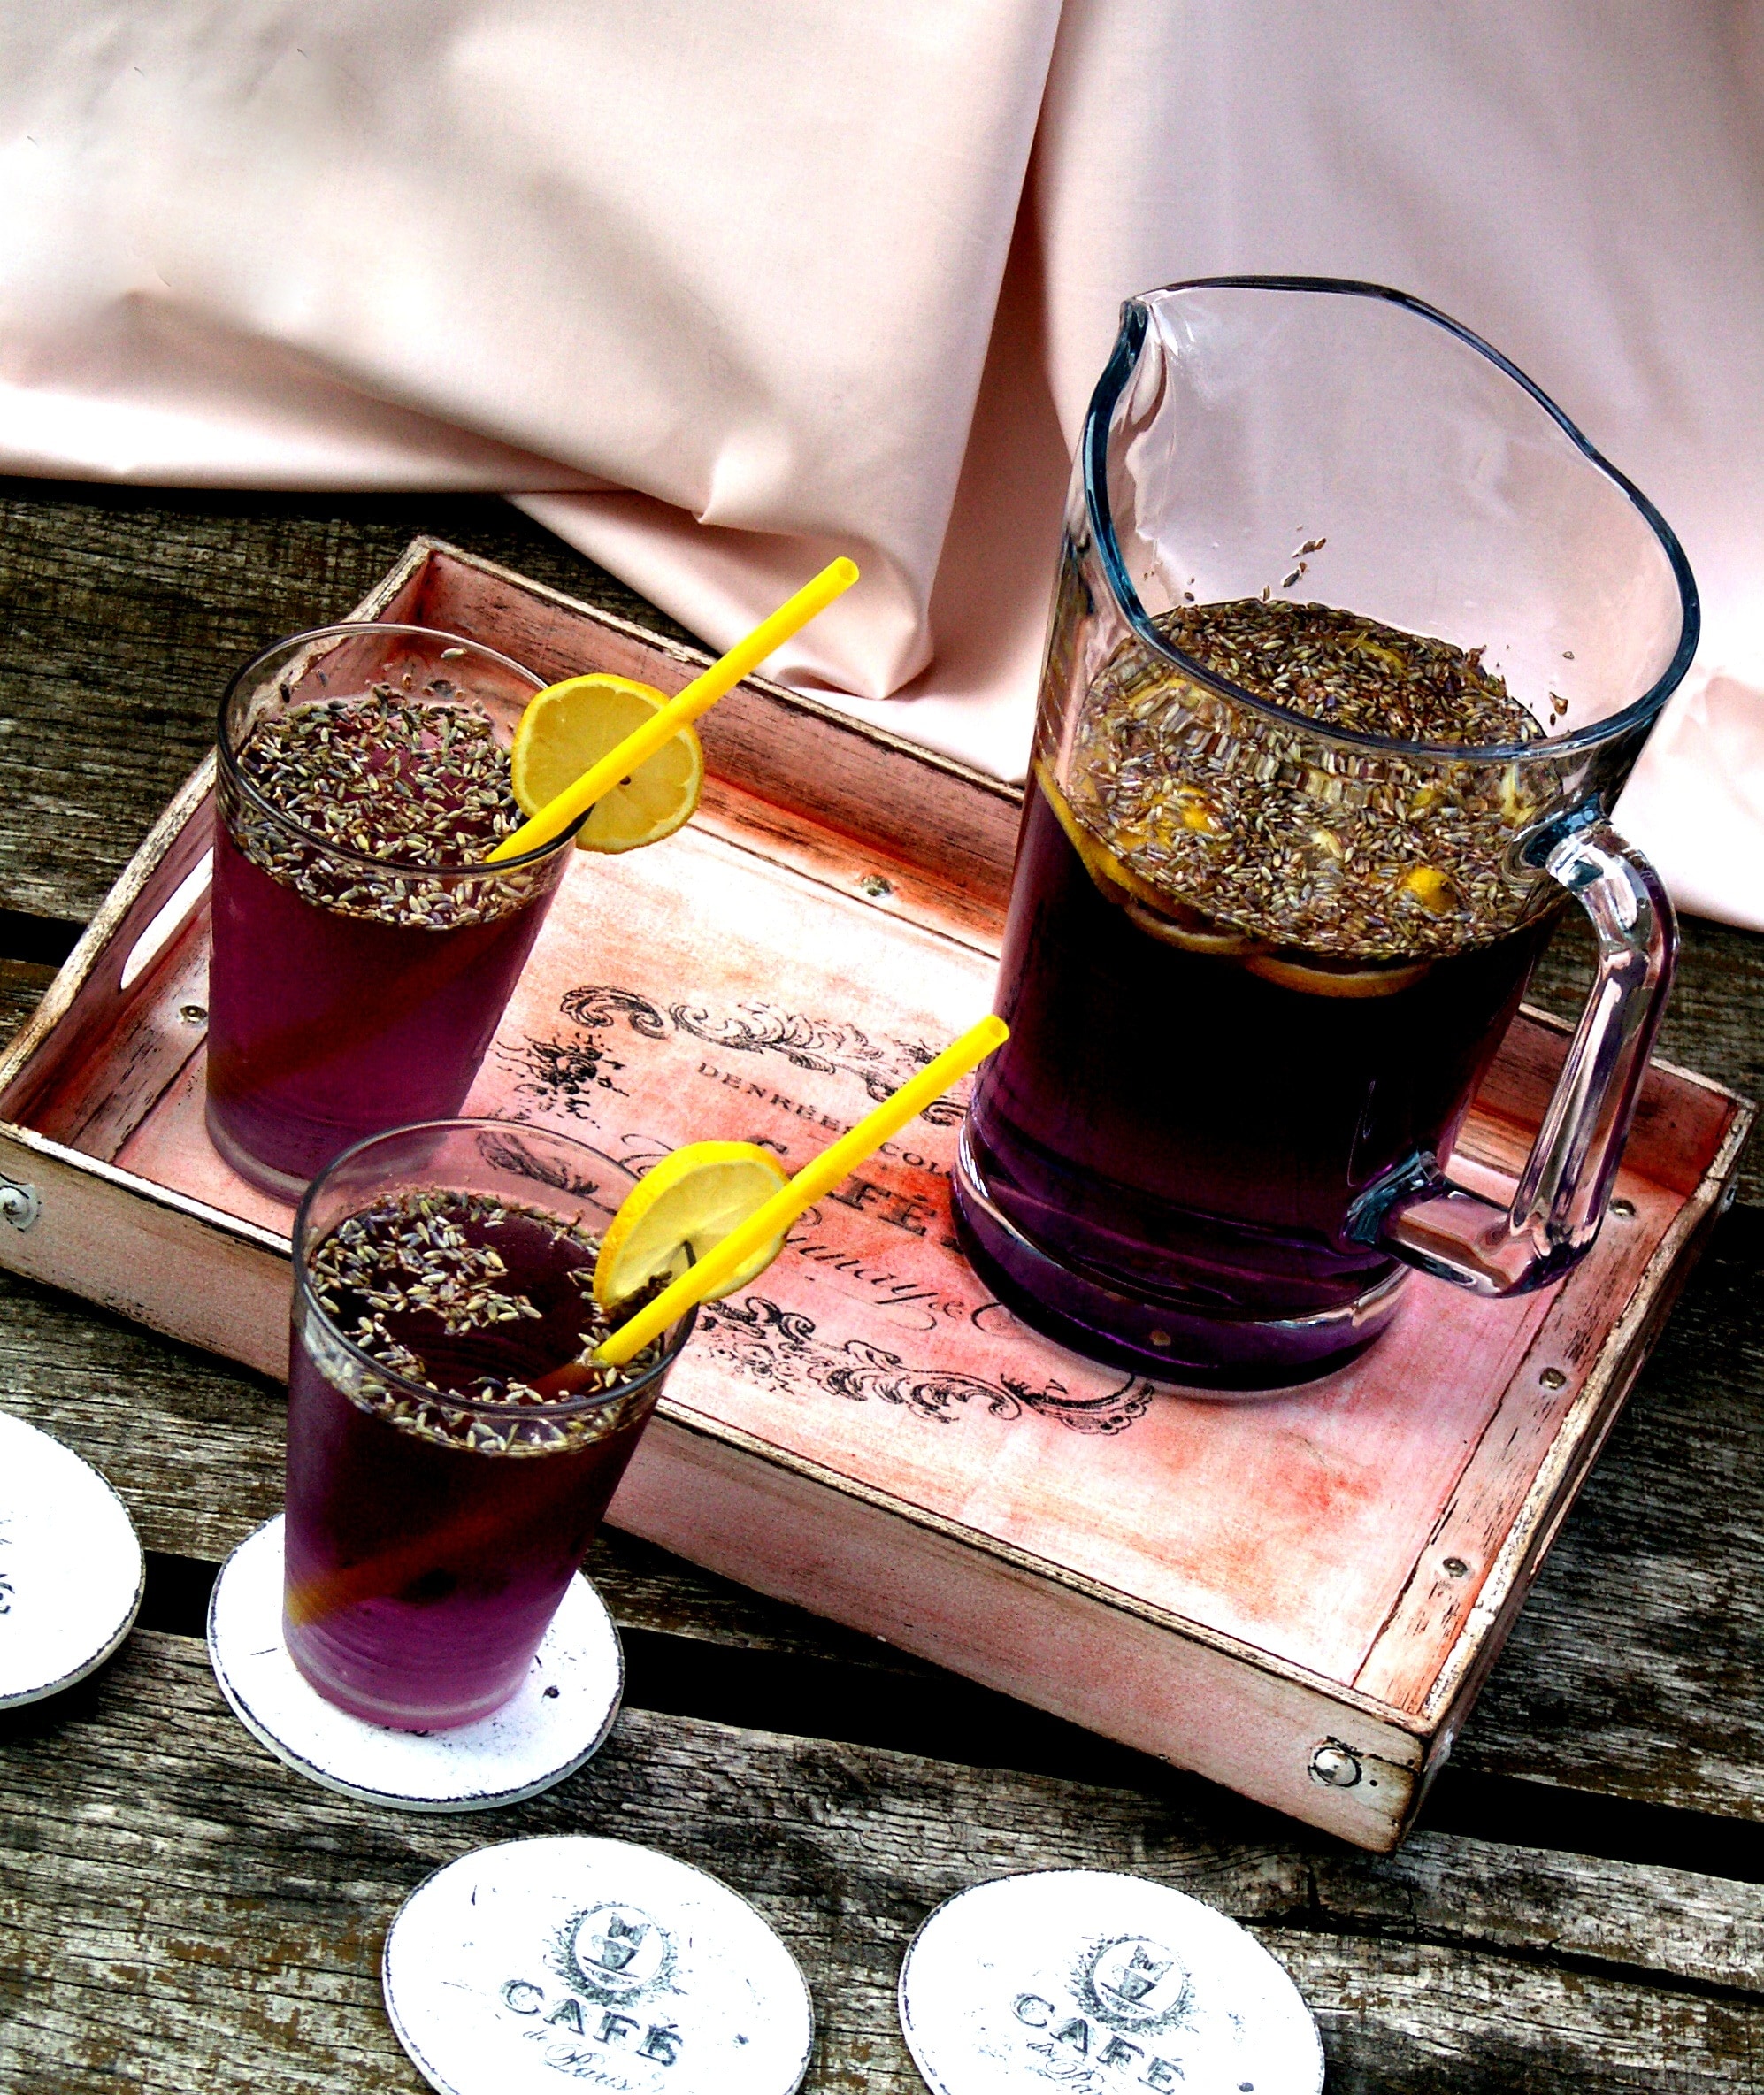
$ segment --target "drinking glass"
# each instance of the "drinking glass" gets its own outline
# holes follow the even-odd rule
[[[1323,280],[1233,279],[1183,283],[1132,299],[1085,420],[1071,484],[997,1001],[1012,1038],[980,1072],[954,1183],[958,1228],[980,1274],[1024,1320],[1085,1354],[1184,1385],[1248,1390],[1299,1383],[1349,1360],[1387,1327],[1411,1267],[1486,1297],[1516,1294],[1560,1278],[1594,1240],[1672,975],[1676,929],[1654,871],[1612,827],[1608,810],[1697,644],[1698,600],[1685,557],[1658,513],[1522,372],[1445,315],[1381,287]],[[1538,723],[1537,737],[1480,746],[1348,731],[1239,687],[1171,640],[1190,605],[1285,596],[1474,650]],[[1491,1201],[1447,1176],[1454,1138],[1566,898],[1587,910],[1598,940],[1597,979],[1530,1158],[1508,1200]],[[1452,852],[1475,870],[1454,885],[1432,861]]]
[[[429,1371],[470,1385],[479,1375],[537,1381],[576,1355],[581,1303],[556,1232],[577,1224],[599,1237],[636,1180],[625,1168],[578,1140],[521,1124],[450,1119],[387,1132],[349,1149],[315,1178],[296,1216],[288,1446],[284,1633],[294,1663],[322,1696],[355,1715],[382,1725],[427,1731],[467,1723],[488,1714],[516,1692],[587,1547],[695,1319],[690,1311],[607,1392],[518,1401],[445,1393],[395,1369],[319,1299],[332,1284],[314,1271],[314,1255],[341,1224],[403,1196],[479,1196],[518,1215],[484,1235],[507,1268],[503,1288],[525,1293],[541,1313],[426,1339]]]
[[[541,679],[495,650],[449,633],[396,624],[357,622],[282,640],[235,676],[220,705],[205,1115],[211,1140],[230,1163],[251,1182],[292,1201],[329,1158],[375,1131],[458,1111],[566,867],[576,828],[534,851],[489,867],[477,853],[440,848],[420,863],[376,857],[371,823],[347,843],[315,833],[276,804],[242,768],[240,751],[260,724],[293,709],[360,698],[378,689],[443,717],[463,707],[486,719],[503,750]]]

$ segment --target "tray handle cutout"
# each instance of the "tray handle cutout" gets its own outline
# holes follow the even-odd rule
[[[207,851],[138,935],[125,961],[118,986],[125,992],[149,969],[201,903],[212,880],[213,851]]]

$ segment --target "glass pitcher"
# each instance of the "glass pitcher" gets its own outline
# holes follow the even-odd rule
[[[1380,287],[1322,280],[1224,279],[1175,286],[1133,299],[1087,415],[1073,474],[997,1001],[1012,1036],[980,1073],[955,1178],[957,1224],[979,1273],[1025,1321],[1084,1354],[1182,1385],[1252,1391],[1308,1380],[1352,1359],[1387,1327],[1411,1267],[1489,1297],[1534,1290],[1565,1274],[1595,1239],[1672,974],[1676,929],[1655,871],[1611,826],[1607,812],[1697,645],[1698,599],[1683,551],[1654,509],[1511,363],[1438,311]],[[1588,911],[1599,940],[1598,978],[1525,1169],[1503,1207],[1446,1176],[1455,1135],[1568,896]],[[1289,704],[1310,659],[1297,628],[1324,630],[1397,668],[1413,635],[1462,683],[1504,692],[1505,724],[1490,741],[1484,702],[1410,740],[1369,730],[1325,673]],[[1247,651],[1225,657],[1190,636],[1224,618]]]

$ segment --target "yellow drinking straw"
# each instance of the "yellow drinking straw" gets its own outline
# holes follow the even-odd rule
[[[721,1286],[766,1242],[785,1233],[808,1208],[828,1193],[892,1136],[1008,1039],[1008,1027],[997,1017],[986,1017],[967,1031],[889,1098],[824,1150],[650,1303],[602,1341],[591,1356],[597,1363],[623,1366],[689,1308]]]
[[[671,739],[682,725],[693,722],[859,579],[859,569],[851,559],[840,556],[636,730],[486,856],[492,863],[535,849],[556,837]]]

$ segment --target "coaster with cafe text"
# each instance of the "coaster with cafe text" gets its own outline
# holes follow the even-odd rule
[[[387,2012],[399,2041],[441,2095],[549,2095],[573,2084],[620,2095],[793,2095],[808,2068],[814,2021],[808,1987],[792,1955],[762,1916],[738,1894],[701,1870],[644,1846],[596,1838],[562,1835],[501,1844],[460,1858],[419,1884],[395,1917],[387,1937],[381,1971]]]
[[[36,1701],[70,1686],[93,1671],[119,1647],[134,1622],[143,1592],[145,1559],[128,1513],[104,1477],[61,1442],[11,1415],[0,1413],[0,1708]]]
[[[1285,1968],[1243,1929],[1219,1912],[1169,1887],[1116,1873],[1068,1869],[1002,1878],[956,1895],[930,1915],[909,1947],[900,1975],[900,2014],[909,2050],[933,2095],[1027,2095],[1030,2091],[1178,2091],[1180,2095],[1320,2095],[1324,2066],[1315,2022]]]

